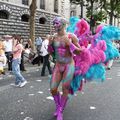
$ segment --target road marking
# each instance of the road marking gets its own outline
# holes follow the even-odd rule
[[[120,74],[117,75],[119,78]]]
[[[22,115],[25,113],[23,112],[19,113]]]
[[[23,120],[33,120],[33,118],[27,117]]]
[[[36,80],[37,82],[41,82],[43,80]]]
[[[18,100],[18,103],[23,102],[23,99],[19,99],[21,100]]]
[[[39,94],[43,94],[43,92],[42,91],[38,91]]]
[[[46,99],[51,100],[53,100],[53,97],[52,96],[48,96],[47,98],[46,96]]]
[[[29,96],[34,96],[34,94],[29,94]]]
[[[95,110],[97,108],[93,106],[90,106],[90,107],[91,110]]]

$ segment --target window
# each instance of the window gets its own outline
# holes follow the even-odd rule
[[[9,19],[9,13],[8,12],[4,10],[0,10],[0,19]]]
[[[39,20],[40,25],[41,24],[45,24],[47,20],[45,19],[47,18],[41,17]]]
[[[54,0],[54,12],[58,13],[58,0]]]
[[[22,0],[22,4],[27,5],[29,4],[29,0]]]
[[[70,16],[76,16],[76,12],[73,10],[72,12],[71,10]]]
[[[29,15],[25,14],[21,16],[21,21],[25,22],[29,22]]]
[[[40,9],[45,9],[45,0],[40,0]]]

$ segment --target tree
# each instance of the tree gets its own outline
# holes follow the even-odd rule
[[[104,4],[103,7],[104,10],[108,13],[110,20],[109,19],[109,24],[111,24],[112,26],[113,22],[113,17],[117,17],[118,16],[119,18],[120,8],[120,0],[108,0],[110,1],[106,0],[102,0]]]
[[[87,4],[88,2],[87,13],[89,13],[90,17],[90,27],[92,32],[94,33],[95,21],[95,19],[93,15],[94,13],[94,8],[95,10],[94,5],[95,3],[99,4],[99,0],[86,0]]]
[[[30,22],[29,20],[30,28],[30,38],[32,42],[32,47],[31,45],[33,51],[35,47],[34,45],[35,37],[35,18],[37,6],[36,5],[36,0],[32,0],[31,4],[29,10],[30,8]]]
[[[92,16],[88,13],[90,12],[87,12],[87,18],[90,19],[91,19],[91,27],[93,27],[99,24],[101,24],[99,23],[105,20],[106,20],[107,16],[107,13],[103,10],[96,10],[98,11],[94,12]]]
[[[87,4],[85,5],[84,1],[82,0],[70,0],[71,3],[80,4],[81,6],[81,13],[82,11],[81,16],[83,16],[83,6],[85,6],[83,5],[87,6],[87,13],[89,13],[90,17],[89,16],[90,22],[90,27],[93,33],[93,26],[94,28],[93,24],[94,26],[93,22],[94,20],[93,13],[94,7],[94,3],[98,2],[99,4],[99,0],[86,0]]]

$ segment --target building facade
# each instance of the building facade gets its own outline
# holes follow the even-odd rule
[[[32,0],[0,0],[0,36],[6,35],[12,35],[14,34],[21,35],[23,39],[28,39],[29,37],[29,18],[30,14],[29,7],[31,3]],[[37,0],[37,10],[35,20],[35,37],[42,36],[40,37],[44,37],[47,33],[48,34],[52,33],[53,29],[52,28],[52,21],[55,16],[61,16],[67,18],[65,19],[69,19],[70,15],[69,13],[70,9],[70,5],[69,0]]]
[[[70,9],[71,7],[70,12],[70,16],[76,16],[80,18],[81,18],[81,9],[80,5],[72,4],[71,5]],[[83,18],[86,18],[86,11],[87,11],[85,6],[83,6]]]

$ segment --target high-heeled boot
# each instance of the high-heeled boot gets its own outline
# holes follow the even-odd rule
[[[56,108],[56,109],[53,115],[56,116],[58,115],[58,111],[60,106],[60,94],[58,92],[58,94],[53,96],[55,102]]]
[[[61,96],[60,105],[57,117],[57,120],[63,120],[63,111],[66,105],[68,99],[69,98],[65,96]]]

